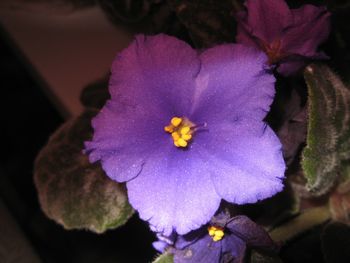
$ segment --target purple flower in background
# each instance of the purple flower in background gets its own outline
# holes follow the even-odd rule
[[[255,47],[264,51],[269,56],[269,65],[278,65],[277,71],[281,74],[287,76],[295,73],[303,67],[308,59],[320,59],[328,58],[323,53],[317,51],[319,45],[326,40],[330,32],[330,14],[325,7],[318,7],[310,5],[305,5],[297,9],[290,9],[284,0],[247,0],[245,4],[248,10],[239,12],[236,17],[238,24],[236,42]]]
[[[170,245],[166,245],[166,250],[173,254],[174,254],[174,263],[215,263],[226,262],[239,263],[244,262],[244,258],[247,246],[251,247],[267,249],[272,251],[277,249],[277,247],[264,229],[256,224],[247,217],[245,216],[237,216],[230,219],[224,217],[218,221],[210,222],[208,227],[191,232],[184,236],[179,236],[174,244]],[[158,241],[157,243],[162,243]]]
[[[92,162],[100,160],[103,168],[109,177],[119,182],[126,182],[130,204],[139,212],[141,219],[148,220],[154,231],[168,235],[174,230],[182,235],[208,222],[217,210],[222,199],[238,204],[251,203],[272,196],[283,188],[282,179],[284,175],[285,166],[282,156],[280,142],[274,133],[263,121],[274,96],[274,77],[263,69],[267,58],[262,52],[240,45],[231,44],[214,47],[199,54],[186,43],[173,37],[162,35],[147,37],[140,35],[123,51],[117,57],[113,64],[110,85],[111,98],[93,120],[94,134],[91,142],[86,142],[86,149]]]

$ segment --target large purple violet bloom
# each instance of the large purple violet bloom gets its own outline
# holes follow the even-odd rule
[[[255,47],[264,51],[269,56],[269,64],[274,65],[278,65],[277,71],[281,74],[287,76],[295,73],[304,66],[308,59],[321,59],[327,57],[317,50],[319,45],[326,40],[330,31],[330,14],[325,7],[318,7],[310,5],[305,5],[297,9],[290,9],[284,0],[247,0],[245,4],[248,10],[239,12],[236,17],[238,24],[236,42]]]
[[[247,246],[250,247],[260,248],[272,251],[277,251],[277,246],[262,227],[256,224],[247,217],[242,215],[229,219],[222,215],[221,219],[216,218],[209,223],[208,227],[203,227],[184,236],[174,237],[175,241],[173,244],[165,241],[158,241],[154,243],[154,246],[161,249],[161,253],[165,250],[174,255],[174,263],[221,263],[225,262],[238,263],[244,262],[244,258]]]
[[[267,58],[262,52],[240,45],[231,44],[214,47],[199,54],[186,43],[173,37],[162,35],[147,37],[140,35],[123,51],[117,57],[113,64],[110,85],[111,98],[92,122],[94,133],[92,141],[85,144],[91,163],[100,160],[108,176],[119,182],[127,182],[129,201],[139,213],[142,219],[149,221],[154,230],[168,235],[174,230],[182,235],[205,224],[215,213],[222,199],[238,204],[251,203],[272,196],[283,188],[282,180],[285,168],[279,140],[274,133],[263,121],[274,96],[274,77],[263,69]]]

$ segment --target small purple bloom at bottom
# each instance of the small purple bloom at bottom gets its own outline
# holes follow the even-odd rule
[[[162,248],[161,251],[166,250],[174,254],[174,263],[216,263],[229,262],[238,263],[243,262],[247,246],[272,250],[276,250],[277,246],[262,227],[257,225],[246,216],[238,216],[228,219],[226,215],[220,215],[221,218],[215,217],[209,224],[207,228],[203,227],[184,236],[178,236],[173,245],[169,245],[169,241],[163,239],[154,243],[155,248]]]

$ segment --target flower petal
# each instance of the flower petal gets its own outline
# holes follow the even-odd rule
[[[237,216],[230,220],[226,227],[233,233],[231,234],[238,237],[242,240],[249,246],[262,248],[269,249],[276,249],[276,244],[272,240],[268,234],[264,229],[264,228],[258,225],[247,217],[243,215]]]
[[[247,0],[245,4],[248,10],[247,20],[247,24],[252,28],[252,34],[255,36],[268,43],[270,43],[277,39],[279,39],[282,35],[283,30],[291,23],[292,19],[292,15],[288,6],[284,0]]]
[[[142,168],[140,175],[127,183],[129,200],[133,207],[137,209],[141,218],[149,222],[157,232],[162,232],[165,236],[170,235],[173,229],[180,234],[185,234],[191,230],[199,228],[203,224],[209,221],[219,206],[221,198],[217,194],[212,183],[210,174],[205,168],[196,151],[179,149],[169,144],[169,147],[164,146],[158,152],[146,160]]]
[[[270,197],[283,189],[282,179],[284,175],[285,167],[284,161],[282,155],[281,145],[277,137],[269,127],[262,123],[254,122],[250,120],[242,120],[235,123],[228,123],[218,124],[213,128],[208,125],[208,131],[199,134],[193,143],[202,146],[203,154],[207,160],[207,169],[212,174],[212,178],[217,192],[226,201],[238,204],[252,203],[262,199]]]
[[[108,176],[117,181],[121,182],[129,180],[138,175],[146,159],[159,145],[172,144],[171,137],[163,131],[163,127],[175,116],[184,116],[190,106],[196,76],[199,70],[200,64],[197,54],[188,44],[173,37],[162,35],[151,37],[137,36],[135,41],[127,48],[119,54],[112,67],[112,74],[110,82],[110,91],[112,98],[101,111],[99,115],[93,120],[94,134],[93,141],[85,143],[91,162],[102,160],[102,165]]]
[[[280,64],[277,69],[278,73],[279,73],[284,76],[290,76],[295,74],[299,72],[306,64],[306,59],[302,59],[304,60],[287,60],[284,62],[280,63]]]
[[[283,37],[282,49],[289,53],[302,55],[308,57],[314,57],[318,55],[317,49],[318,45],[326,40],[330,32],[330,14],[325,7],[318,7],[310,5],[305,5],[300,8],[291,10],[293,15],[294,21],[293,26],[286,30]]]
[[[268,73],[265,65],[267,58],[264,53],[252,48],[246,47],[242,45],[222,45],[210,49],[202,53],[200,57],[202,62],[202,66],[201,71],[196,80],[195,102],[192,106],[190,118],[197,123],[212,121],[217,121],[247,117],[261,121],[269,110],[275,92],[274,87],[275,79],[272,74]]]
[[[237,25],[236,42],[245,45],[249,47],[253,47],[259,50],[261,49],[261,43],[257,37],[253,35],[253,31],[249,25],[245,23],[246,19],[247,13],[246,11],[241,11],[236,14],[236,18],[238,22]]]
[[[156,240],[158,241],[153,242],[152,245],[154,248],[155,249],[159,252],[161,253],[165,252],[166,248],[170,245],[164,241]]]
[[[178,235],[176,240],[176,244],[175,245],[176,249],[182,250],[196,242],[200,239],[202,239],[208,236],[208,231],[206,227],[201,227],[201,228],[194,230],[185,235]]]
[[[193,243],[189,246],[182,250],[175,250],[174,262],[179,263],[219,263],[221,256],[221,242],[213,242],[210,236],[207,235]]]
[[[245,242],[233,234],[226,234],[222,241],[222,257],[225,259],[221,261],[224,262],[243,263],[246,250],[246,246]]]
[[[172,144],[170,136],[163,131],[162,127],[167,124],[157,116],[150,120],[147,117],[147,111],[139,108],[135,108],[129,109],[128,107],[113,101],[108,101],[104,107],[97,116],[93,119],[92,124],[94,131],[93,141],[85,143],[86,152],[89,153],[90,162],[101,160],[103,168],[109,177],[119,182],[124,182],[138,175],[141,170],[143,164],[148,156],[161,145]]]
[[[110,91],[112,99],[128,105],[141,106],[151,114],[157,114],[160,112],[170,112],[182,116],[190,106],[194,84],[194,80],[200,69],[200,62],[197,55],[197,52],[186,43],[176,38],[161,34],[159,35],[146,37],[141,35],[137,36],[133,42],[124,50],[118,55],[113,64],[110,82]],[[183,112],[175,112],[180,109]]]

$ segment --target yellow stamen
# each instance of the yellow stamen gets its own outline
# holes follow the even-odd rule
[[[182,118],[177,117],[173,117],[171,120],[171,124],[176,127],[177,127],[181,124],[182,120]]]
[[[193,127],[196,126],[186,118],[174,117],[170,120],[170,124],[164,127],[164,130],[169,133],[171,133],[172,138],[176,147],[187,147],[189,142],[192,138],[192,134],[194,131]]]
[[[178,141],[180,138],[180,134],[179,136],[178,132],[174,132],[171,134],[174,141]]]
[[[220,227],[214,226],[209,226],[208,228],[208,232],[209,234],[215,242],[220,241],[224,236],[224,229]]]
[[[188,143],[186,142],[188,141],[183,140],[185,139],[179,138],[177,141],[177,144],[178,142],[179,146],[184,147],[186,147]]]
[[[173,128],[170,124],[169,126],[165,126],[164,129],[166,132],[172,133],[173,132]]]
[[[181,138],[187,141],[189,141],[192,137],[192,135],[188,134],[184,135],[182,135]]]
[[[188,126],[183,126],[185,127],[181,128],[180,133],[183,135],[185,135],[189,133],[190,131],[190,127]]]

